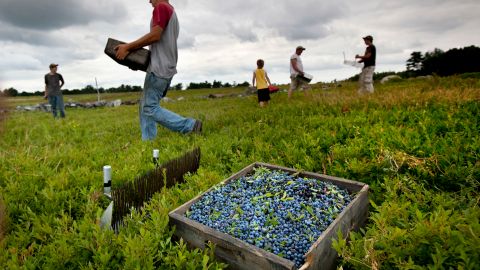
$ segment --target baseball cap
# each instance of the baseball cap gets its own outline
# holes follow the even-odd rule
[[[298,46],[297,45],[296,50],[305,50],[307,49],[302,46]]]
[[[59,66],[57,65],[59,64],[51,63],[49,66],[51,68]]]
[[[370,35],[368,35],[362,38],[365,40],[368,40],[373,41],[373,37]]]

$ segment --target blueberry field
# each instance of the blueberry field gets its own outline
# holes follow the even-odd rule
[[[454,77],[416,79],[377,84],[375,94],[358,96],[353,82],[337,85],[315,84],[309,97],[297,92],[290,101],[285,92],[274,93],[269,107],[259,108],[255,95],[243,96],[244,89],[210,89],[168,92],[170,100],[161,105],[182,115],[202,119],[203,134],[182,135],[160,128],[156,140],[149,142],[141,141],[137,105],[89,109],[67,108],[67,119],[54,120],[49,113],[11,111],[0,135],[0,212],[4,230],[0,244],[0,269],[224,269],[228,266],[215,258],[213,244],[204,250],[188,248],[187,243],[174,237],[174,228],[168,225],[170,211],[204,192],[253,162],[262,162],[359,181],[370,185],[370,207],[367,225],[344,240],[334,241],[333,247],[339,254],[338,267],[346,269],[477,269],[480,264],[479,186],[480,176],[480,83],[479,79]],[[314,195],[302,193],[300,185],[311,186],[313,190],[335,189],[318,183],[300,182],[272,173],[277,185],[269,186],[251,179],[258,188],[279,196],[277,203],[244,191],[243,196],[249,199],[250,211],[233,206],[228,211],[239,216],[250,212],[233,226],[232,219],[220,222],[227,207],[209,211],[210,220],[190,210],[189,217],[211,225],[225,225],[218,228],[272,252],[300,262],[301,258],[284,247],[290,244],[304,250],[318,235],[323,223],[313,218],[321,203],[310,205],[288,199],[286,192],[309,198]],[[103,196],[102,166],[111,164],[113,189],[142,175],[153,169],[152,149],[160,149],[160,162],[166,162],[197,146],[203,151],[198,172],[186,176],[186,182],[158,192],[142,210],[129,215],[118,232],[100,228],[100,218],[107,205]],[[268,240],[255,233],[273,227],[284,226],[286,234],[292,233],[284,225],[307,216],[312,216],[304,234],[311,236],[291,244],[281,234]],[[243,221],[260,222],[255,216],[255,208],[267,214],[264,225],[253,233],[245,233]],[[11,98],[6,101],[10,107],[43,102],[40,98]],[[137,100],[140,93],[104,94],[103,99]],[[350,198],[341,191],[334,191],[341,196],[327,199],[340,209]],[[96,101],[97,95],[65,96],[65,101]],[[272,209],[284,208],[283,214],[270,215]],[[219,98],[207,98],[212,94],[227,94]],[[325,220],[336,217],[332,210]],[[223,200],[220,192],[214,199]]]

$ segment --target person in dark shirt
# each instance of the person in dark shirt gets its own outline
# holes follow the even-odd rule
[[[366,92],[369,93],[374,93],[373,80],[373,76],[375,68],[376,56],[376,48],[373,44],[373,37],[370,35],[362,38],[367,46],[366,50],[364,55],[356,55],[356,59],[360,59],[359,63],[364,63],[364,66],[360,75],[359,82],[359,87],[358,91],[361,95]]]
[[[60,112],[60,117],[64,118],[65,116],[63,97],[61,92],[61,88],[64,84],[64,80],[61,74],[57,73],[58,64],[51,63],[49,67],[51,71],[44,76],[45,82],[45,98],[48,98],[52,111],[54,118],[57,118],[57,108]]]

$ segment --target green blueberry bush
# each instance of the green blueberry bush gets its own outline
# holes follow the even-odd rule
[[[9,112],[0,141],[0,194],[5,204],[4,218],[7,222],[5,237],[0,242],[0,269],[224,269],[227,265],[215,259],[213,244],[204,250],[189,249],[186,243],[173,236],[174,228],[168,227],[168,212],[191,199],[251,163],[258,161],[346,178],[369,184],[371,205],[368,222],[360,232],[350,234],[347,242],[341,240],[333,244],[340,256],[339,267],[346,269],[422,269],[473,269],[480,265],[479,189],[480,169],[480,82],[473,77],[435,78],[431,80],[406,80],[376,86],[375,94],[359,96],[353,83],[342,83],[341,87],[314,85],[309,98],[297,92],[290,101],[283,91],[273,94],[268,108],[259,108],[256,96],[235,96],[213,99],[205,98],[211,93],[243,93],[243,89],[172,91],[167,94],[173,101],[161,103],[168,109],[204,121],[203,134],[180,135],[160,127],[156,140],[142,143],[139,128],[137,106],[121,106],[116,108],[68,109],[66,119],[54,120],[50,114],[39,112]],[[198,145],[203,153],[198,173],[186,176],[186,182],[161,191],[139,212],[135,212],[125,218],[125,224],[117,233],[100,228],[100,217],[107,204],[102,194],[103,183],[102,166],[111,164],[113,188],[142,175],[153,168],[151,157],[153,148],[160,149],[160,163],[174,158]],[[97,96],[66,96],[73,101],[95,101]],[[138,93],[122,94],[124,100],[138,100]],[[9,105],[24,104],[26,100],[8,99]],[[116,99],[115,93],[102,96],[107,99]],[[42,101],[32,98],[32,104]]]

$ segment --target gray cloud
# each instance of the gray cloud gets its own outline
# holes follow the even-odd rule
[[[412,51],[430,51],[436,48],[447,49],[480,44],[480,36],[476,34],[480,19],[477,14],[480,7],[478,0],[413,0],[391,1],[371,0],[360,2],[352,0],[325,1],[311,0],[241,0],[173,0],[180,21],[179,56],[178,74],[174,77],[174,83],[220,80],[224,82],[236,82],[250,81],[256,59],[263,58],[271,79],[277,83],[287,83],[289,79],[289,58],[298,44],[308,48],[302,57],[307,72],[313,75],[316,81],[347,78],[358,73],[358,69],[343,65],[343,51],[351,61],[356,53],[364,53],[365,47],[361,37],[367,34],[373,34],[378,53],[377,71],[404,71],[406,61]],[[148,32],[148,24],[151,14],[151,7],[148,1],[119,0],[114,2],[103,0],[0,0],[0,63],[2,87],[14,87],[20,90],[36,90],[50,62],[59,62],[69,88],[81,87],[98,77],[102,87],[117,86],[121,84],[142,85],[144,74],[119,65],[102,53],[107,37],[111,37],[125,41],[132,41]]]
[[[412,33],[423,33],[427,35],[433,34],[438,35],[458,28],[465,24],[467,20],[473,20],[478,12],[479,6],[479,2],[476,0],[451,1],[447,0],[425,0],[421,1],[413,0],[405,0],[401,1],[373,1],[360,9],[359,14],[368,13],[369,17],[364,17],[369,26],[377,28],[384,28],[388,27],[392,32],[403,33],[401,32]]]
[[[187,25],[195,28],[191,31],[198,34],[227,33],[236,37],[241,41],[249,42],[258,40],[259,36],[258,31],[268,31],[289,40],[313,40],[325,37],[329,34],[327,25],[331,24],[334,20],[345,16],[348,9],[343,1],[328,2],[324,1],[320,2],[316,0],[292,1],[282,1],[270,0],[262,1],[252,0],[238,1],[206,0],[208,1],[190,2],[182,4],[186,9],[194,12],[187,14],[189,21],[198,23]]]
[[[231,22],[227,22],[229,33],[243,41],[254,42],[258,40],[258,37],[254,30],[255,30],[254,25],[252,21],[245,21],[241,22],[237,21],[229,21]]]
[[[195,38],[194,36],[189,34],[190,33],[182,32],[181,32],[179,36],[178,43],[178,48],[181,49],[187,49],[193,47],[195,43]]]
[[[14,26],[8,25],[3,24],[5,23],[0,22],[0,34],[1,40],[11,42],[15,42],[31,44],[36,44],[42,46],[49,45],[52,43],[51,40],[50,33],[45,33],[37,30],[23,29]]]
[[[265,17],[265,25],[276,30],[283,36],[289,40],[296,40],[300,39],[307,40],[311,40],[320,39],[326,37],[329,33],[327,26],[332,23],[335,19],[339,19],[343,17],[348,10],[348,9],[343,3],[343,1],[324,1],[320,2],[315,0],[307,0],[305,1],[290,1],[282,5],[277,5],[276,9],[271,12],[276,15]],[[272,2],[278,3],[276,0]]]
[[[63,28],[74,25],[84,25],[96,20],[113,21],[117,21],[126,16],[126,8],[119,1],[113,2],[104,0],[90,1],[62,0],[44,0],[40,1],[22,0],[2,0],[0,3],[0,20],[1,20],[11,25],[25,29],[48,30]]]

